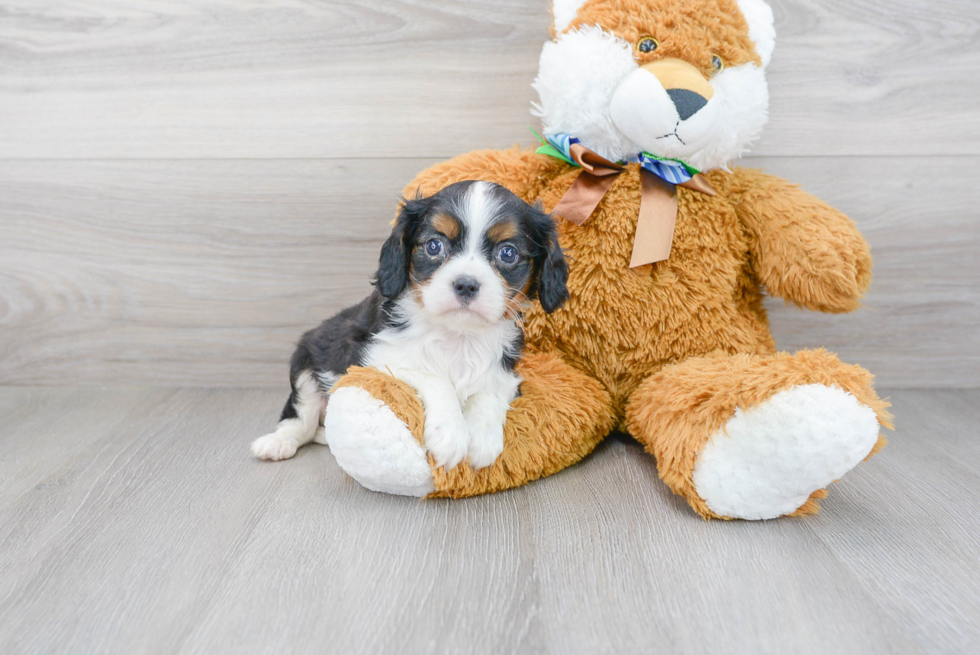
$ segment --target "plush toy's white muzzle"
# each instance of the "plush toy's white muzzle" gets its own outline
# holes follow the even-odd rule
[[[667,89],[658,76],[645,66],[635,70],[622,81],[613,93],[609,107],[610,116],[617,129],[638,145],[642,151],[662,157],[683,159],[702,149],[714,139],[718,120],[718,104],[712,101],[713,91],[705,80],[704,85],[710,91],[700,93],[689,88],[678,87]]]

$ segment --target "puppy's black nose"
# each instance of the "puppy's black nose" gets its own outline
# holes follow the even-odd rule
[[[686,89],[668,89],[667,93],[671,99],[677,110],[679,117],[683,121],[688,119],[706,106],[708,101],[704,97],[697,93]]]
[[[460,277],[454,281],[453,286],[455,293],[464,303],[474,299],[480,288],[480,284],[475,278],[469,277]]]

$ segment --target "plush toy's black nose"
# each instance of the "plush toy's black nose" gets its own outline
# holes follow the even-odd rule
[[[474,298],[480,289],[480,284],[475,278],[469,277],[460,277],[454,281],[453,286],[455,293],[464,303],[468,302]]]
[[[704,107],[708,101],[702,95],[686,89],[668,89],[667,93],[673,102],[682,121],[688,119]]]

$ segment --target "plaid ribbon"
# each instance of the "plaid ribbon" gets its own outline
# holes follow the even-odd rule
[[[680,186],[713,197],[716,192],[698,170],[679,160],[660,158],[648,153],[640,153],[629,162],[612,162],[583,146],[578,139],[566,134],[552,134],[542,137],[532,130],[544,144],[535,152],[559,159],[582,170],[552,211],[562,218],[580,226],[585,224],[619,175],[624,172],[626,164],[638,162],[641,168],[640,173],[641,197],[629,267],[633,268],[666,260],[670,253],[678,208],[676,188]]]
[[[661,179],[673,185],[684,184],[701,172],[680,160],[663,158],[642,152],[622,163],[639,163],[642,168],[656,175]],[[573,165],[577,165],[572,159],[570,153],[570,146],[581,142],[580,140],[567,134],[558,133],[556,134],[546,134],[544,138],[561,156],[564,160]],[[554,152],[547,151],[541,153],[556,156]]]

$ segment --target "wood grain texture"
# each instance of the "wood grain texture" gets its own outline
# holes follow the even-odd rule
[[[829,315],[787,307],[782,301],[767,300],[772,328],[779,348],[789,351],[823,346],[839,353],[845,361],[862,364],[875,374],[879,385],[895,387],[980,387],[980,284],[980,257],[980,208],[967,180],[980,174],[980,159],[961,158],[949,169],[944,169],[944,159],[850,158],[845,160],[807,159],[748,160],[772,173],[790,179],[848,214],[858,225],[871,246],[874,259],[873,283],[861,309],[849,315]],[[923,174],[922,166],[935,166],[936,174]]]
[[[163,0],[135,5],[123,0],[13,0],[0,10],[0,384],[140,383],[213,386],[280,385],[293,342],[302,331],[364,295],[397,193],[419,168],[467,150],[529,141],[531,84],[549,20],[546,0],[393,2],[389,0],[340,2]],[[749,164],[786,176],[850,213],[866,233],[876,256],[875,283],[864,310],[846,317],[817,315],[769,303],[776,341],[784,350],[825,345],[878,374],[880,384],[896,387],[980,386],[979,210],[973,182],[980,173],[980,87],[966,83],[980,63],[980,19],[971,0],[774,0],[780,39],[770,74],[773,119]]]
[[[127,0],[50,1],[8,0],[0,17],[0,158],[253,158],[448,157],[471,149],[527,143],[532,81],[550,20],[547,0],[479,2],[461,0],[321,2],[282,0],[271,2],[161,0],[137,5]],[[972,0],[773,0],[780,38],[770,73],[773,121],[755,152],[760,155],[980,155],[980,86],[969,83],[980,64],[980,17]]]
[[[364,294],[400,188],[421,168],[467,150],[529,142],[531,84],[549,20],[546,0],[471,1],[127,0],[9,0],[0,7],[0,384],[63,385],[45,388],[0,387],[0,652],[211,653],[231,652],[716,653],[965,653],[980,641],[977,405],[978,391],[901,391],[899,387],[980,386],[980,219],[974,181],[980,174],[980,87],[970,83],[980,65],[980,16],[972,0],[773,0],[780,38],[771,71],[772,120],[749,163],[796,181],[856,218],[875,252],[875,282],[862,312],[831,317],[770,303],[773,330],[782,349],[826,345],[873,371],[892,398],[899,428],[887,450],[834,486],[818,517],[751,524],[701,521],[659,481],[653,461],[628,438],[611,438],[581,465],[516,491],[468,500],[423,502],[365,492],[339,470],[326,447],[312,446],[285,464],[252,461],[246,443],[272,426],[283,399],[288,355],[300,332]],[[265,389],[68,387],[132,382]]]
[[[111,383],[122,380],[154,384],[217,386],[282,385],[292,347],[302,332],[365,295],[397,201],[397,191],[432,160],[302,161],[0,162],[0,216],[4,238],[0,243],[0,384]],[[770,303],[774,334],[781,349],[826,346],[877,373],[881,385],[896,387],[973,386],[980,384],[980,293],[975,282],[980,274],[980,209],[965,192],[980,169],[980,158],[961,158],[959,167],[946,171],[940,159],[848,158],[771,158],[746,161],[799,182],[854,217],[872,245],[876,260],[875,280],[865,308],[849,316],[828,316]],[[841,184],[840,180],[863,180],[872,177],[875,183]]]
[[[632,440],[613,437],[576,468],[510,492],[458,501],[422,501],[366,492],[339,470],[326,447],[310,446],[286,463],[252,461],[246,443],[274,422],[282,394],[272,390],[0,388],[0,447],[4,486],[0,489],[0,651],[7,653],[72,652],[133,653],[314,652],[607,653],[638,652],[729,653],[966,653],[980,640],[980,591],[975,574],[980,538],[977,513],[980,449],[973,438],[980,400],[978,391],[893,391],[899,428],[889,448],[833,486],[821,515],[759,523],[702,521],[658,481],[653,460]],[[67,437],[60,451],[50,439],[59,433]]]

